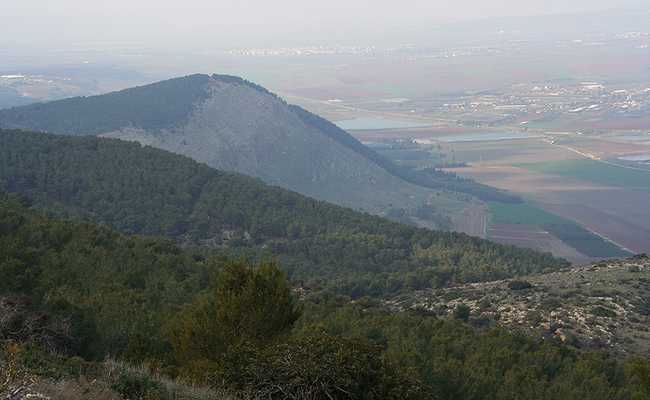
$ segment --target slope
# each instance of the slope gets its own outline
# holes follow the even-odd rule
[[[186,244],[201,245],[254,255],[266,254],[280,257],[293,278],[305,280],[313,287],[324,287],[356,296],[394,293],[407,288],[437,287],[452,281],[467,282],[503,278],[565,267],[566,263],[547,254],[496,244],[457,233],[435,232],[394,223],[383,219],[311,199],[277,187],[270,187],[255,179],[235,174],[220,172],[185,157],[130,142],[92,137],[74,137],[13,131],[0,131],[0,190],[24,194],[36,205],[56,215],[81,218],[107,224],[127,233],[170,236]]]
[[[306,116],[310,114],[289,105],[262,87],[236,77],[217,75],[193,75],[99,96],[75,98],[43,104],[37,104],[0,111],[0,127],[76,135],[94,135],[131,140],[188,156],[217,169],[237,172],[261,178],[267,183],[290,189],[315,198],[378,214],[384,213],[392,208],[412,209],[426,205],[433,206],[440,214],[448,216],[462,209],[466,203],[458,195],[409,183],[378,162],[378,156],[343,131],[332,134]],[[449,228],[449,219],[437,215],[426,222],[428,227]]]
[[[298,325],[278,342],[259,348],[252,345],[228,347],[228,353],[216,361],[206,358],[191,366],[194,379],[182,374],[185,354],[193,360],[191,347],[178,357],[168,330],[198,304],[207,304],[215,285],[226,278],[227,260],[201,258],[164,240],[123,236],[105,227],[50,219],[24,206],[13,196],[0,195],[0,277],[0,394],[3,398],[128,399],[174,399],[287,398],[287,392],[302,400],[311,388],[335,394],[316,398],[398,399],[557,400],[563,399],[622,400],[647,399],[650,389],[647,359],[619,360],[603,352],[582,352],[552,340],[540,341],[500,329],[481,330],[452,319],[439,319],[423,313],[388,313],[380,304],[368,299],[356,302],[308,295],[303,301],[304,315]],[[359,380],[389,386],[391,396],[379,395],[358,384]],[[221,326],[209,331],[199,330],[191,337],[201,344],[216,338]],[[250,323],[231,311],[234,323]],[[202,355],[213,351],[212,346],[201,346]],[[350,396],[348,388],[357,389],[358,396]],[[253,397],[250,393],[274,394]],[[211,386],[200,390],[196,384]],[[264,298],[273,303],[273,295]]]
[[[499,281],[454,287],[408,294],[388,302],[396,309],[417,308],[441,315],[451,314],[461,305],[467,306],[472,320],[481,325],[497,324],[511,330],[521,330],[530,335],[548,339],[553,337],[571,345],[588,349],[602,348],[619,355],[647,356],[650,351],[650,334],[647,328],[650,318],[650,259],[643,254],[629,259],[604,261],[600,263],[564,271],[528,277],[523,280]]]

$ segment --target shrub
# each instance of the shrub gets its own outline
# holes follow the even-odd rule
[[[591,309],[591,314],[601,317],[608,317],[612,318],[617,316],[617,314],[613,311],[609,309],[602,306],[597,306]]]
[[[228,382],[236,392],[248,394],[251,398],[278,399],[297,398],[320,399],[388,399],[418,399],[431,398],[430,389],[416,378],[414,373],[389,364],[382,358],[382,348],[369,344],[366,340],[341,338],[321,333],[314,333],[307,336],[296,338],[261,351],[254,351],[250,347],[245,351],[236,351],[237,357],[225,359],[212,379],[212,384],[218,387],[223,382]]]
[[[530,282],[523,280],[513,280],[508,283],[508,289],[516,291],[520,290],[524,290],[532,288],[533,286]]]
[[[131,400],[145,400],[152,399],[163,400],[168,397],[166,392],[160,384],[144,374],[140,374],[124,371],[119,376],[111,388],[121,395],[124,399]]]
[[[463,304],[459,304],[455,309],[453,315],[454,318],[462,321],[466,322],[470,319],[471,310],[467,305]]]

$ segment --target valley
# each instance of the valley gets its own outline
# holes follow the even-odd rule
[[[648,81],[639,76],[635,82],[612,87],[594,82],[520,84],[486,93],[440,96],[445,103],[427,103],[427,96],[414,99],[401,98],[395,101],[363,100],[314,103],[304,102],[340,120],[341,126],[349,126],[351,134],[364,143],[399,164],[415,168],[435,167],[518,196],[536,210],[547,212],[566,226],[575,225],[581,242],[592,243],[579,245],[565,233],[545,227],[527,215],[513,226],[510,221],[500,222],[491,214],[485,236],[495,241],[549,251],[579,264],[605,258],[650,251],[649,233],[650,217],[648,210],[650,174],[646,157],[650,150],[650,127],[643,119],[648,113]],[[465,220],[455,227],[472,234],[481,234]],[[358,126],[359,119],[348,120],[343,115],[369,115],[364,126]],[[481,225],[483,216],[478,215],[475,224]],[[609,250],[595,251],[598,246]]]
[[[2,4],[0,21],[0,400],[649,400],[650,394],[650,12],[644,0],[504,1],[303,1],[113,0],[109,2],[20,0]]]

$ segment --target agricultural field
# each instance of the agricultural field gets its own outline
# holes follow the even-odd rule
[[[486,238],[490,240],[498,243],[537,250],[543,252],[549,252],[559,257],[561,257],[576,265],[584,265],[594,261],[594,258],[586,256],[557,238],[550,232],[544,229],[534,225],[516,224],[490,224],[488,229]]]
[[[470,161],[467,168],[453,168],[453,172],[489,185],[518,194],[549,214],[571,222],[629,252],[638,253],[650,251],[650,194],[650,173],[636,167],[626,168],[609,162],[619,163],[618,158],[625,154],[639,154],[648,152],[648,146],[616,142],[620,136],[599,138],[577,136],[536,142],[486,143],[481,163],[464,156],[481,154],[479,144],[456,144],[456,159]],[[578,242],[573,231],[545,229],[564,241]],[[539,211],[522,215],[515,213],[511,217],[520,215],[520,219],[540,219]],[[593,247],[582,242],[582,249]],[[611,143],[611,150],[607,147]]]
[[[650,191],[650,171],[644,171],[631,167],[615,165],[609,162],[585,159],[568,160],[529,164],[522,164],[521,167],[537,173],[562,176],[594,183],[599,185],[619,187],[639,190]]]
[[[328,59],[327,69],[318,57],[301,58],[299,64],[285,58],[275,60],[293,66],[284,72],[291,75],[291,79],[273,79],[275,88],[288,99],[337,123],[362,142],[401,166],[415,169],[438,168],[505,191],[524,200],[524,205],[502,209],[484,202],[454,215],[453,226],[465,232],[497,241],[551,252],[579,264],[598,259],[650,251],[650,172],[650,123],[650,83],[647,72],[647,51],[629,46],[617,38],[593,46],[572,42],[547,44],[533,49],[527,45],[495,43],[490,48],[499,49],[498,56],[483,48],[459,48],[438,53],[430,48],[403,48],[365,53],[362,57],[346,54]],[[627,60],[623,62],[584,63],[591,60]]]
[[[592,259],[622,257],[631,256],[630,252],[623,250],[617,245],[593,233],[574,222],[546,211],[527,203],[517,204],[489,203],[490,227],[488,237],[503,242],[510,238],[510,244],[517,244],[528,239],[531,243],[527,247],[535,247],[539,249],[541,243],[551,243],[554,238],[574,249],[580,254]],[[565,250],[563,255],[568,258],[578,259],[582,258]],[[513,226],[525,226],[529,229],[514,229]],[[559,251],[556,244],[555,253]]]

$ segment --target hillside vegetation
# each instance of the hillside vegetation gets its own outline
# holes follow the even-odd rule
[[[0,110],[0,127],[21,127],[36,131],[59,133],[74,135],[93,135],[114,131],[126,126],[155,131],[174,128],[185,123],[197,104],[208,97],[205,86],[210,78],[206,75],[193,75],[180,80],[169,80],[153,85],[147,85],[99,96],[78,97],[45,103],[37,103],[21,107]]]
[[[260,86],[237,77],[221,75],[192,75],[104,95],[78,98],[0,110],[0,127],[73,135],[96,135],[131,140],[187,156],[221,170],[241,173],[260,178],[270,184],[276,185],[325,201],[382,215],[395,208],[408,211],[406,221],[414,221],[431,228],[452,229],[450,218],[467,206],[473,196],[486,200],[517,202],[517,198],[492,188],[439,171],[418,171],[399,166],[364,145],[336,125],[299,107],[290,105]],[[435,213],[414,215],[421,206],[435,209]]]
[[[3,196],[0,200],[0,245],[5,251],[0,259],[0,311],[0,394],[15,393],[25,396],[50,395],[54,398],[159,399],[206,399],[229,398],[301,399],[580,400],[643,400],[650,396],[650,365],[646,359],[617,360],[603,352],[581,352],[555,340],[539,341],[498,329],[479,330],[462,322],[463,313],[457,313],[458,319],[440,319],[421,312],[388,314],[382,306],[368,299],[352,303],[344,297],[309,294],[300,302],[276,266],[265,262],[256,267],[241,261],[199,257],[164,240],[121,236],[106,227],[54,220],[26,208],[15,196]],[[142,369],[127,368],[122,362],[144,365]],[[110,354],[121,362],[101,362]],[[272,318],[279,312],[286,318]]]
[[[327,288],[355,296],[371,295],[376,296],[412,289],[443,286],[451,282],[469,282],[498,279],[565,268],[567,263],[549,255],[502,245],[456,233],[438,232],[401,225],[377,217],[321,202],[278,188],[268,186],[257,180],[239,175],[220,172],[181,156],[133,143],[90,137],[70,137],[2,130],[0,134],[0,190],[26,195],[38,207],[56,215],[84,219],[109,225],[125,233],[168,236],[188,245],[200,245],[253,256],[267,255],[279,257],[292,279],[301,280],[311,289]]]
[[[570,345],[583,348],[601,348],[623,356],[633,355],[648,356],[650,350],[650,258],[642,255],[619,261],[612,260],[569,270],[514,280],[464,285],[449,288],[411,293],[389,301],[389,305],[398,309],[417,308],[440,316],[451,315],[460,307],[467,307],[467,317],[477,324],[496,325],[524,332],[534,337],[547,338],[556,338]]]

